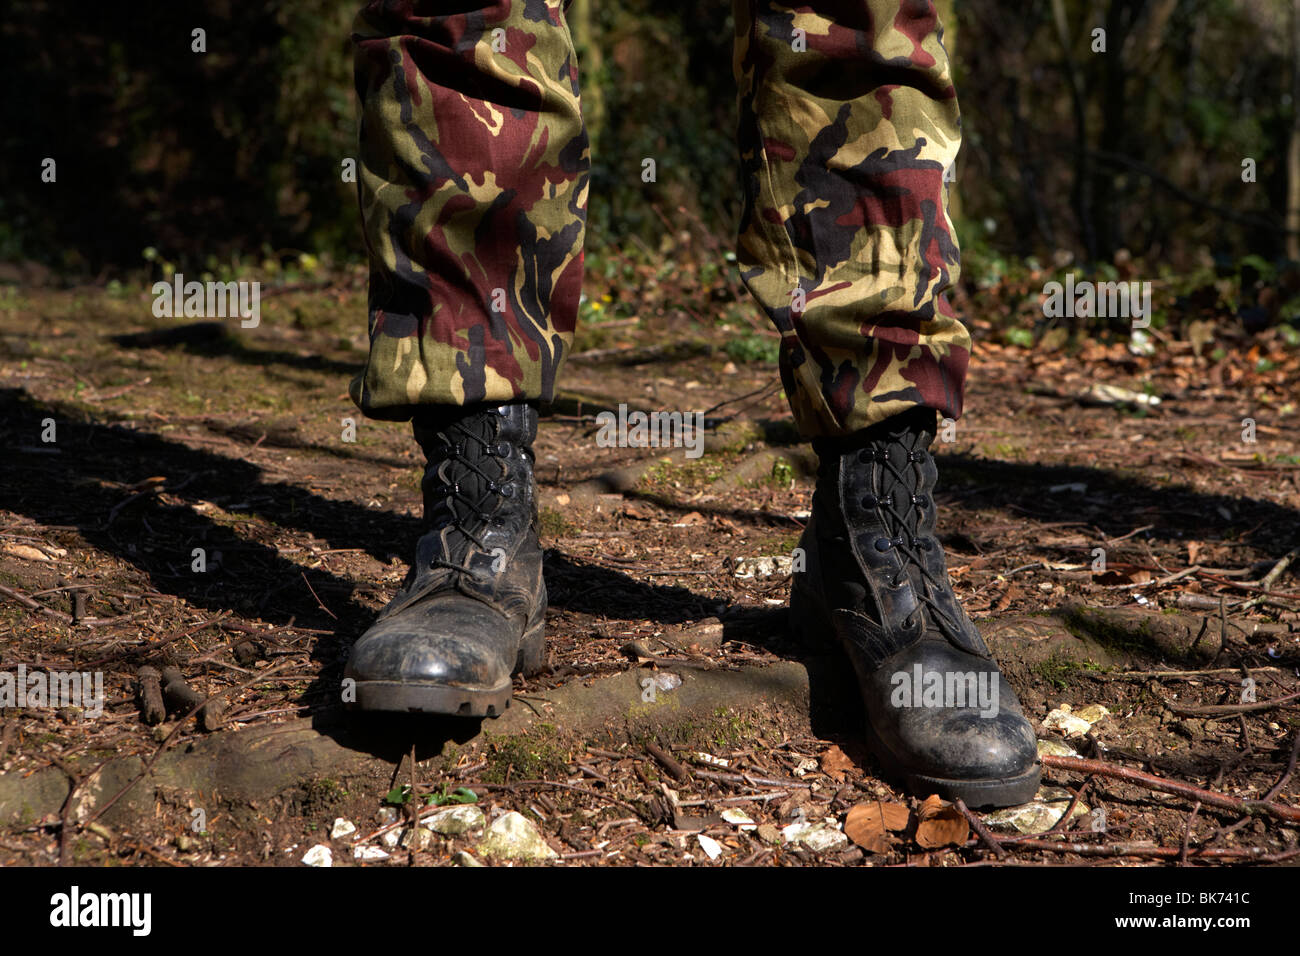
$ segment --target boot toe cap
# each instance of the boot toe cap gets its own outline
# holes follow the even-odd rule
[[[1036,738],[1028,721],[1018,712],[1001,711],[993,717],[982,717],[977,710],[935,710],[915,709],[902,716],[886,744],[893,752],[907,755],[902,761],[909,771],[925,775],[957,779],[999,779],[1016,777],[1030,770],[1037,761]]]
[[[344,675],[359,682],[429,683],[467,687],[496,687],[510,681],[519,643],[518,629],[507,618],[466,597],[453,603],[443,600],[434,607],[417,604],[375,624],[354,645]]]

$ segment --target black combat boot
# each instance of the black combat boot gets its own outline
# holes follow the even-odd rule
[[[918,408],[845,439],[815,439],[820,465],[811,518],[801,540],[805,571],[794,576],[790,619],[810,644],[829,636],[851,659],[867,713],[867,742],[888,773],[898,775],[912,793],[962,799],[970,806],[1007,806],[1028,802],[1038,789],[1040,775],[1035,734],[977,630],[959,604],[949,582],[943,550],[934,533],[936,510],[932,495],[938,471],[929,450],[935,434],[935,412]]]
[[[413,421],[414,433],[427,458],[423,482],[425,533],[417,540],[415,561],[401,589],[353,648],[344,676],[355,681],[355,708],[362,710],[416,712],[470,716],[498,716],[510,704],[513,672],[534,673],[543,667],[546,596],[538,534],[532,447],[537,427],[537,411],[526,403],[468,409],[438,406],[419,413]]]

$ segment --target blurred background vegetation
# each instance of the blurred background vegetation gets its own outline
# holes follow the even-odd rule
[[[340,161],[354,154],[355,127],[349,34],[357,0],[299,0],[253,4],[205,0],[185,4],[59,3],[31,0],[11,7],[0,28],[4,84],[0,136],[7,185],[0,197],[0,262],[37,262],[69,278],[108,277],[144,267],[142,255],[194,270],[281,261],[354,263],[363,257],[353,185],[340,182]],[[1300,253],[1287,239],[1287,209],[1300,225],[1300,148],[1295,139],[1295,0],[942,0],[967,134],[956,172],[953,209],[972,281],[1022,262],[1108,264],[1139,259],[1180,271],[1251,259],[1264,267]],[[728,0],[574,0],[569,18],[580,49],[585,104],[594,144],[588,249],[596,256],[622,249],[662,250],[683,230],[715,237],[709,248],[730,249],[740,202],[733,141],[735,110],[730,54],[732,23]],[[39,174],[43,157],[57,158],[58,183],[43,184]],[[641,158],[657,157],[658,183],[641,183]],[[189,52],[193,27],[207,30],[207,53]],[[1242,163],[1254,159],[1256,182],[1243,182]],[[1097,27],[1106,30],[1106,52],[1093,52]]]

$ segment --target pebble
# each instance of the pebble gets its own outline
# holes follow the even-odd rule
[[[332,852],[331,848],[322,844],[317,844],[307,851],[300,862],[311,867],[322,867],[327,868],[332,866]]]
[[[510,811],[493,822],[478,845],[478,850],[482,855],[527,861],[558,858],[558,854],[548,845],[534,824],[517,811]]]
[[[486,823],[485,815],[478,806],[462,805],[444,809],[427,818],[424,822],[432,831],[445,835],[456,835],[484,827]]]

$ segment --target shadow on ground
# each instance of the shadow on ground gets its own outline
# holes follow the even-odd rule
[[[356,600],[358,583],[320,569],[307,569],[283,557],[272,543],[257,541],[185,504],[167,503],[149,491],[138,495],[132,489],[149,476],[166,475],[166,487],[192,500],[236,501],[274,525],[313,535],[337,549],[357,548],[384,562],[416,537],[419,525],[413,518],[328,499],[286,481],[273,480],[250,461],[190,447],[126,425],[95,423],[73,405],[38,403],[20,389],[0,389],[0,435],[16,461],[0,485],[0,506],[45,525],[74,528],[94,547],[128,562],[148,577],[153,588],[196,607],[324,630],[310,655],[321,671],[299,701],[311,707],[321,730],[384,759],[397,761],[419,739],[421,754],[440,751],[444,740],[465,740],[478,731],[477,721],[432,720],[416,725],[405,719],[348,723],[335,703],[348,646],[367,626],[374,612]],[[946,472],[976,486],[962,501],[997,508],[1041,502],[1049,485],[1080,481],[1112,500],[1097,525],[1107,536],[1126,534],[1139,524],[1154,524],[1153,536],[1228,535],[1248,526],[1245,539],[1278,556],[1299,535],[1300,514],[1270,502],[1228,495],[1205,495],[1184,487],[1149,488],[1101,469],[1047,467],[958,458]],[[552,549],[548,554],[547,581],[554,607],[611,619],[639,618],[676,625],[708,616],[716,601],[680,586],[645,584],[615,570],[578,561]],[[722,614],[727,638],[761,645],[793,660],[806,657],[786,638],[783,614],[736,608]],[[818,665],[815,718],[835,727],[856,727],[855,700],[844,666]],[[206,574],[193,573],[189,566],[194,547],[220,557]],[[42,446],[37,438],[47,417],[57,423],[57,443]],[[769,522],[771,515],[719,506],[717,513]],[[114,664],[137,664],[141,652],[128,648]],[[1231,524],[1218,515],[1219,506],[1236,516]],[[689,509],[709,513],[708,505],[692,504]]]

